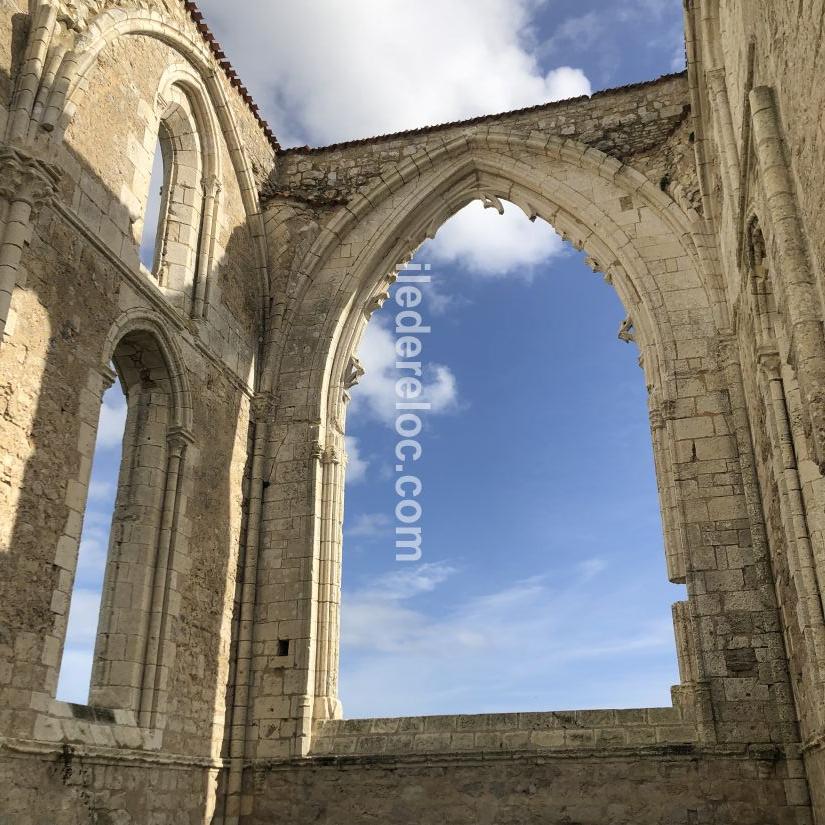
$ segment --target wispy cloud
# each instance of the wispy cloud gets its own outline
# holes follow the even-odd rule
[[[391,572],[344,594],[343,613],[342,686],[345,710],[349,716],[513,710],[513,697],[524,696],[525,709],[552,708],[554,684],[569,691],[568,674],[592,667],[599,674],[581,692],[583,706],[621,706],[626,695],[630,703],[667,704],[669,685],[676,681],[673,630],[668,616],[653,620],[613,614],[614,602],[600,598],[605,561],[594,557],[569,568],[502,584],[498,588],[470,596],[461,591],[462,568],[448,563],[433,563]],[[661,682],[642,687],[632,679],[633,663],[641,658],[660,661]],[[442,610],[433,610],[432,598],[437,594]],[[604,676],[616,672],[614,685]]]

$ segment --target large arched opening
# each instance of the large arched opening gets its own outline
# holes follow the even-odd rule
[[[511,202],[474,201],[450,218],[399,273],[383,308],[372,316],[356,353],[365,373],[349,391],[345,443],[344,526],[341,559],[341,621],[338,689],[346,718],[415,716],[670,705],[670,688],[679,681],[670,605],[683,595],[667,580],[645,384],[630,317],[601,273],[592,273],[585,254],[562,241],[540,217],[531,221]],[[415,321],[420,316],[422,333],[398,331]]]
[[[385,301],[399,266],[452,215],[476,199],[493,206],[509,200],[531,218],[541,217],[588,258],[588,265],[612,283],[631,322],[644,374],[661,505],[668,579],[691,586],[685,550],[689,514],[681,501],[675,467],[693,450],[698,461],[730,438],[723,416],[714,414],[674,424],[674,409],[691,410],[704,385],[679,381],[679,363],[690,359],[694,375],[711,374],[720,368],[706,342],[715,329],[714,310],[704,283],[699,225],[656,185],[632,168],[570,139],[521,140],[491,128],[450,141],[401,163],[394,174],[385,170],[372,189],[365,188],[327,222],[304,258],[286,315],[286,332],[277,382],[282,403],[273,421],[274,473],[297,469],[295,444],[303,442],[312,461],[305,511],[296,504],[301,491],[266,491],[264,512],[307,512],[307,521],[267,518],[262,539],[306,560],[294,575],[297,607],[290,608],[295,621],[268,623],[260,607],[257,633],[277,636],[295,652],[280,660],[286,671],[293,669],[310,698],[296,720],[301,751],[312,738],[306,722],[337,717],[342,712],[338,694],[341,539],[346,413],[351,386],[361,369],[355,354],[371,314]],[[703,665],[687,602],[674,611],[681,680],[686,686],[701,679]],[[270,562],[283,568],[285,553],[262,557],[261,576]],[[281,605],[268,603],[265,615],[278,617]],[[281,723],[269,730],[290,730]],[[290,444],[288,453],[277,445]]]

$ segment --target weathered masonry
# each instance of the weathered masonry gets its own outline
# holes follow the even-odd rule
[[[499,115],[317,149],[280,149],[193,4],[168,0],[0,0],[0,821],[5,825],[305,823],[580,823],[584,825],[825,825],[825,65],[823,0],[685,0],[688,72],[596,95]],[[614,285],[632,321],[646,380],[669,574],[688,594],[672,611],[682,679],[668,708],[387,719],[344,720],[336,692],[346,405],[355,349],[370,315],[384,300],[393,269],[455,212],[474,199],[510,201],[553,224]],[[117,379],[128,396],[128,415],[88,707],[55,699],[102,392]],[[159,138],[164,160],[164,195],[152,270],[139,262],[154,148]]]

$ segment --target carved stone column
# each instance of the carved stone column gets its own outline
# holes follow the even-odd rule
[[[9,146],[0,146],[0,197],[8,203],[4,225],[0,231],[0,343],[3,338],[24,249],[31,239],[32,227],[39,209],[54,197],[60,173],[53,167],[35,158],[22,150]]]
[[[341,705],[337,695],[338,667],[338,657],[340,638],[340,598],[343,492],[343,482],[346,460],[343,451],[335,446],[325,448],[320,457],[322,473],[322,500],[316,636],[314,719],[336,719],[342,716]]]
[[[201,228],[198,250],[198,260],[192,308],[192,318],[197,321],[205,319],[208,305],[209,291],[209,279],[212,269],[214,254],[218,197],[221,191],[221,183],[217,176],[209,175],[202,181],[203,195],[203,202]]]

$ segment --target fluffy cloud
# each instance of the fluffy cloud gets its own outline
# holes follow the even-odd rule
[[[443,562],[405,567],[371,580],[367,586],[344,592],[342,616],[342,693],[345,711],[349,717],[438,713],[542,709],[561,706],[554,693],[570,695],[569,677],[590,674],[577,688],[580,707],[612,707],[669,704],[669,686],[677,681],[672,623],[668,615],[653,618],[615,611],[616,603],[626,598],[632,604],[631,592],[604,599],[604,588],[615,586],[604,581],[604,560],[593,558],[555,573],[502,584],[497,589],[470,596],[463,592],[459,568]],[[430,605],[434,594],[444,608],[435,612]],[[582,609],[588,610],[588,621],[581,621]],[[494,697],[503,696],[500,706]]]
[[[562,253],[564,249],[563,242],[547,223],[540,219],[530,222],[520,208],[508,202],[503,202],[504,211],[501,215],[495,208],[485,208],[480,201],[473,201],[443,225],[434,239],[426,244],[419,254],[419,258],[449,264],[457,264],[469,272],[484,277],[501,277],[512,274],[530,280],[535,267]]]
[[[346,481],[351,484],[364,480],[369,466],[369,462],[361,456],[359,442],[355,437],[345,436],[345,447],[347,455],[346,476]]]
[[[350,413],[351,417],[365,416],[393,426],[397,415],[395,405],[397,399],[396,382],[401,374],[396,368],[395,337],[389,326],[390,321],[380,314],[375,316],[367,327],[359,347],[359,357],[365,369],[365,374],[353,390]],[[431,402],[431,413],[435,414],[447,412],[456,408],[458,396],[455,378],[449,367],[433,363],[428,364],[423,353],[424,368],[422,399]]]
[[[357,3],[341,3],[334,0],[311,0],[298,4],[276,4],[269,0],[246,0],[242,8],[222,0],[203,0],[200,4],[242,77],[267,115],[282,142],[329,143],[517,108],[591,93],[590,83],[581,70],[565,66],[544,72],[533,55],[533,19],[544,0],[422,0],[413,4],[402,0],[361,0]]]

